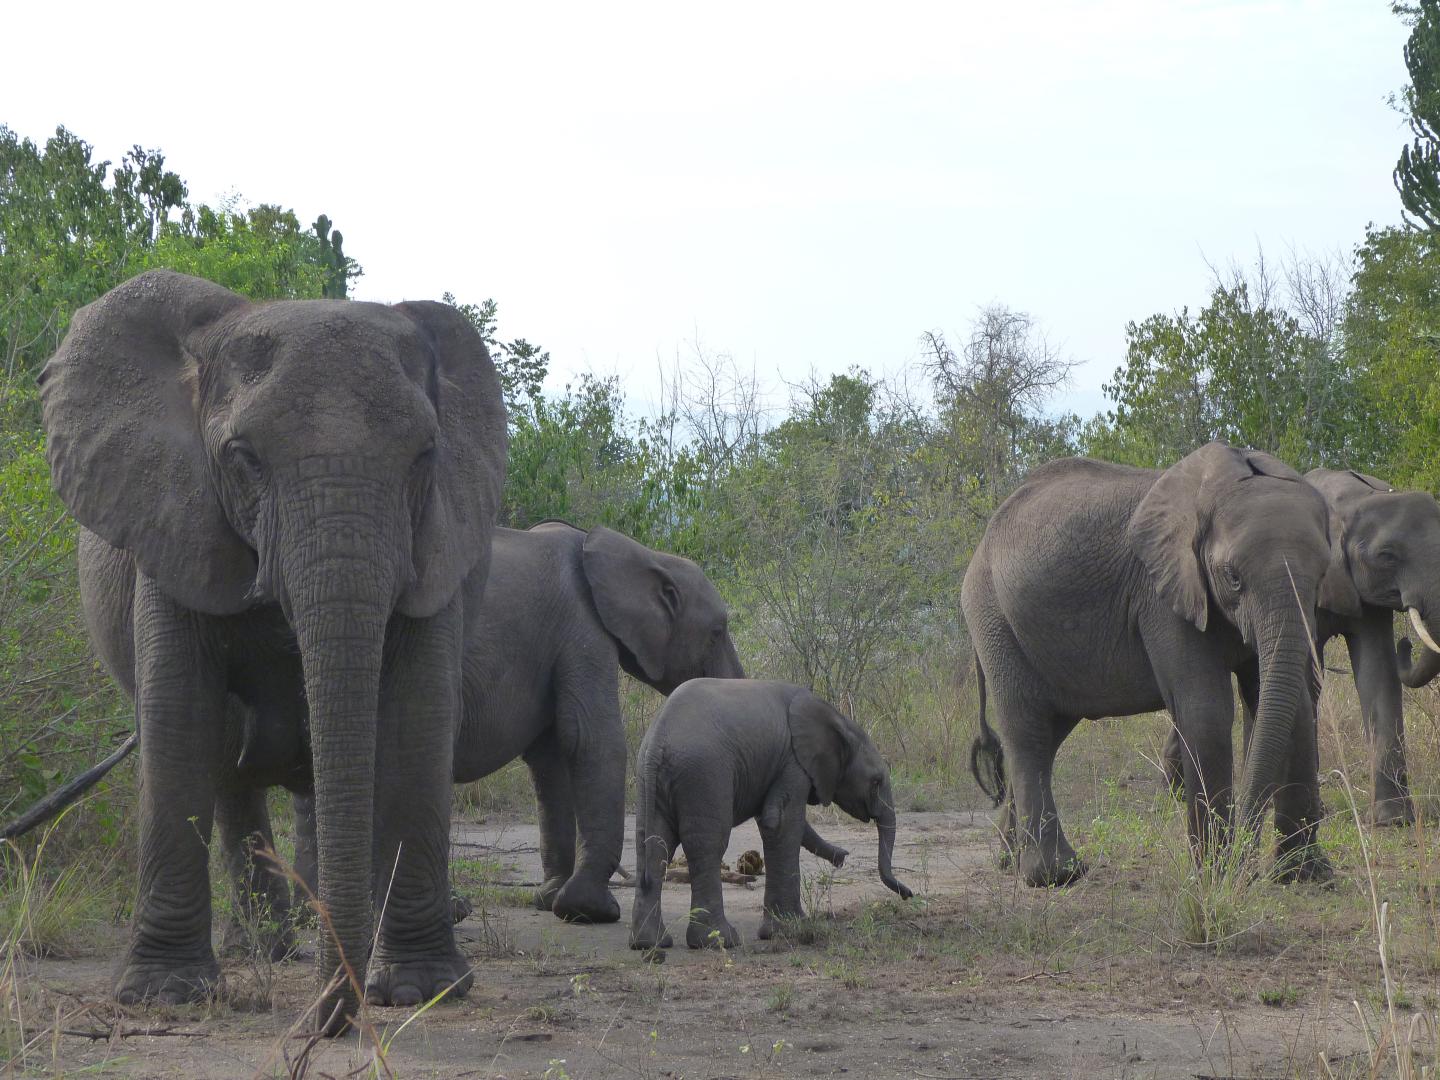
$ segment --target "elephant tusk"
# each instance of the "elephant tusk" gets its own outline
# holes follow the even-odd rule
[[[1440,653],[1440,649],[1424,625],[1416,608],[1411,606],[1408,610],[1411,623],[1417,635],[1432,652]]]

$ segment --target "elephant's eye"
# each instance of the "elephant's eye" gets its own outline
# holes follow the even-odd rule
[[[1232,564],[1226,563],[1220,567],[1222,579],[1231,590],[1237,592],[1241,591],[1243,587],[1243,583],[1238,572]]]
[[[226,445],[226,455],[235,471],[248,480],[258,483],[263,477],[263,468],[257,454],[243,438],[233,438]]]
[[[1387,568],[1395,566],[1399,561],[1397,556],[1392,550],[1386,549],[1380,549],[1375,553],[1374,558],[1377,564]]]

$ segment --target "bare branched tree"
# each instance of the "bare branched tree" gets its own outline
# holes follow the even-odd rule
[[[980,310],[958,354],[939,331],[927,331],[921,339],[926,351],[925,368],[937,388],[937,395],[955,433],[965,430],[970,446],[969,462],[996,505],[1015,479],[1015,471],[1023,463],[1022,442],[1027,429],[1048,398],[1067,383],[1075,363],[1052,346],[1041,328],[1027,313],[1014,311],[1002,304],[993,304]]]

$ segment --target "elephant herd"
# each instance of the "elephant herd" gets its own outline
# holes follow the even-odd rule
[[[633,948],[669,946],[659,901],[665,861],[683,844],[693,877],[689,945],[734,944],[720,889],[720,860],[734,824],[757,818],[768,864],[762,937],[800,909],[798,849],[840,864],[846,855],[806,823],[805,805],[831,802],[878,829],[881,881],[909,897],[890,867],[897,825],[888,768],[863,729],[805,688],[744,678],[719,593],[694,564],[608,531],[548,522],[523,532],[497,527],[507,444],[499,379],[477,332],[447,304],[292,301],[258,304],[198,278],[151,270],[84,307],[39,377],[53,484],[79,524],[80,593],[93,646],[135,703],[140,736],[139,884],[130,939],[114,988],[121,1002],[192,1000],[219,978],[212,942],[208,846],[213,826],[241,900],[279,914],[275,953],[288,952],[290,885],[252,853],[274,845],[264,792],[278,784],[296,795],[296,875],[323,908],[316,1021],[328,1033],[343,1031],[365,997],[404,1006],[468,990],[473,974],[454,943],[448,868],[451,788],[523,757],[537,792],[544,878],[536,903],[566,919],[607,923],[621,914],[607,883],[620,864],[627,754],[618,702],[619,669],[669,696],[639,749]],[[1274,803],[1283,876],[1321,880],[1331,873],[1318,841],[1315,645],[1339,634],[1348,642],[1373,756],[1374,820],[1409,820],[1399,691],[1440,671],[1440,598],[1429,595],[1440,564],[1440,512],[1434,500],[1349,471],[1299,474],[1270,455],[1211,443],[1161,473],[1072,458],[1037,468],[995,514],[965,576],[961,603],[975,654],[982,709],[971,767],[998,804],[1019,872],[1033,885],[1065,883],[1084,871],[1060,825],[1050,780],[1058,746],[1082,718],[1169,709],[1174,721],[1166,769],[1187,795],[1194,848],[1224,842],[1231,826],[1233,675],[1240,684],[1248,748],[1235,819],[1253,828]],[[1408,610],[1425,651],[1394,648],[1391,612]]]

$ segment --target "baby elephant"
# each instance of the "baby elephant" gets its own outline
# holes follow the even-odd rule
[[[665,865],[679,842],[687,853],[692,893],[692,911],[687,933],[689,947],[739,944],[739,935],[724,916],[720,866],[733,827],[755,816],[763,839],[766,881],[760,939],[772,937],[779,917],[803,915],[799,884],[799,850],[801,846],[839,867],[847,853],[820,838],[805,820],[805,805],[835,803],[856,819],[876,822],[879,832],[879,869],[882,883],[906,899],[913,893],[892,876],[891,864],[895,835],[895,812],[887,766],[869,737],[849,718],[805,688],[782,682],[699,678],[686,683],[672,694],[647,732],[639,752],[636,840],[637,878],[630,939],[632,949],[667,948],[673,943],[664,928],[660,904]]]

